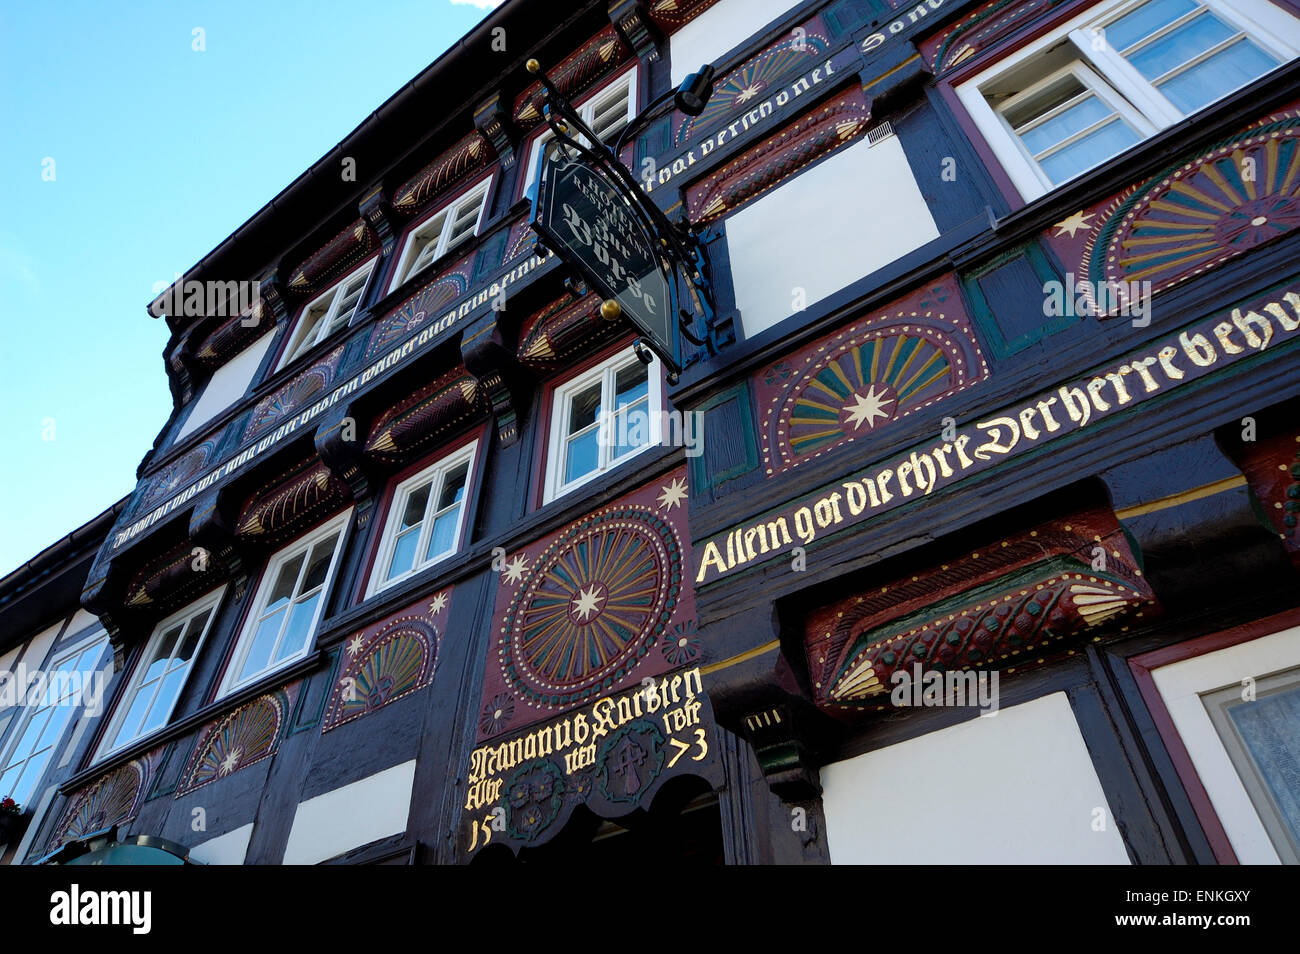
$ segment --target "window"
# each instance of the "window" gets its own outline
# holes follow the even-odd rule
[[[489,178],[439,210],[409,235],[391,286],[395,288],[465,241],[477,234],[481,221],[491,180]]]
[[[452,554],[458,549],[464,524],[465,496],[470,483],[477,441],[398,484],[396,489],[369,587],[369,595],[410,576]]]
[[[1300,22],[1264,0],[1145,0],[1138,2],[1100,4],[957,88],[957,93],[1023,197],[1030,200],[1100,164],[1292,59],[1300,48]]]
[[[92,686],[93,681],[103,676],[97,673],[108,642],[102,632],[56,657],[46,671],[45,689],[36,701],[28,698],[25,702],[35,701],[35,705],[25,705],[0,766],[0,798],[11,797],[23,807],[28,805],[71,718],[82,706],[101,698],[102,685]]]
[[[659,443],[662,403],[660,362],[656,359],[649,365],[644,364],[629,349],[555,389],[553,402],[548,459],[548,473],[544,498],[547,502],[592,479],[641,450]]]
[[[320,618],[341,547],[346,522],[351,513],[350,509],[274,555],[266,569],[219,693],[224,695],[307,654]]]
[[[1239,864],[1295,864],[1300,858],[1300,631],[1300,617],[1293,611],[1222,633],[1216,633],[1135,656],[1128,660],[1167,747],[1184,749],[1188,760],[1178,771],[1188,788],[1201,788],[1208,801],[1193,806],[1217,859],[1222,863],[1234,857]]]
[[[1240,683],[1202,696],[1209,716],[1280,859],[1287,864],[1300,864],[1300,668],[1256,679],[1255,693],[1244,693]]]
[[[612,139],[633,117],[636,104],[636,71],[634,67],[575,107],[580,118],[602,141],[612,145]],[[551,130],[543,124],[542,131],[535,136],[529,156],[524,187],[525,193],[535,180],[538,161],[544,147],[553,137]],[[585,137],[579,137],[579,141],[585,142]]]
[[[340,329],[346,327],[357,310],[368,279],[374,265],[373,259],[304,307],[279,366],[283,367]]]
[[[121,697],[117,709],[100,746],[99,756],[103,757],[167,725],[196,657],[209,629],[224,590],[224,587],[158,623],[136,666],[129,685]]]

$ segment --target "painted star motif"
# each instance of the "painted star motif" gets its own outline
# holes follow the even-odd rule
[[[598,593],[594,585],[579,591],[575,600],[575,615],[585,622],[598,609],[597,602],[605,598]]]
[[[506,563],[504,575],[507,582],[515,584],[520,582],[528,567],[528,560],[522,555],[517,555]]]
[[[238,764],[242,751],[240,747],[234,747],[220,763],[218,767],[218,776],[224,776],[234,771]]]
[[[757,82],[753,82],[741,90],[737,95],[733,101],[738,104],[744,103],[755,97],[760,91],[761,87]]]
[[[662,487],[662,492],[657,499],[663,509],[670,510],[675,506],[680,506],[682,500],[686,499],[687,495],[686,482],[683,478],[675,478],[670,485]]]
[[[873,383],[866,395],[854,394],[854,401],[852,405],[847,404],[841,409],[849,412],[848,421],[854,424],[854,430],[859,429],[865,422],[869,428],[874,427],[874,422],[877,417],[889,419],[891,413],[884,409],[887,404],[894,403],[894,399],[884,397],[885,392],[877,393]]]
[[[1089,214],[1079,211],[1052,227],[1058,229],[1055,237],[1061,237],[1068,233],[1071,238],[1075,237],[1077,232],[1089,228],[1089,221],[1095,214]]]
[[[433,616],[445,609],[447,602],[447,597],[445,592],[439,592],[429,604],[429,611]]]
[[[355,656],[361,651],[364,641],[361,634],[356,634],[349,642],[347,648],[347,652],[349,656]]]

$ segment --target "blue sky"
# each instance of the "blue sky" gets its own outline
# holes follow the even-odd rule
[[[492,0],[384,0],[380,3],[294,0],[207,0],[111,4],[61,0],[8,4],[0,8],[0,443],[0,576],[104,510],[134,487],[136,468],[171,411],[162,358],[167,326],[145,313],[156,282],[169,281],[192,266],[488,13]],[[202,28],[205,50],[196,52],[194,28]]]

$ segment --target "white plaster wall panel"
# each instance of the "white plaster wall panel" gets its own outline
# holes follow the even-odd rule
[[[26,666],[29,674],[34,670],[39,669],[44,665],[50,648],[63,626],[65,619],[61,618],[28,641],[19,658],[18,662]],[[84,613],[79,609],[78,613]]]
[[[298,804],[284,857],[283,864],[314,864],[379,839],[405,831],[407,823],[416,762],[411,760]]]
[[[244,395],[266,351],[275,335],[268,332],[214,372],[177,435],[177,442],[209,421]]]
[[[675,87],[688,75],[704,64],[713,63],[721,56],[748,40],[782,14],[798,4],[792,0],[721,0],[670,36],[671,85]]]
[[[828,841],[833,864],[1127,864],[1129,859],[1066,695],[1059,692],[824,767],[821,774]],[[1105,830],[1093,830],[1097,807],[1104,809]]]
[[[208,865],[240,865],[244,863],[254,825],[250,823],[224,834],[205,841],[193,847],[189,853],[192,860]]]
[[[938,237],[939,232],[913,176],[898,138],[891,136],[872,146],[864,139],[789,180],[726,219],[726,233],[737,305],[746,337],[751,337],[794,314],[796,289],[801,289],[807,307]]]
[[[65,632],[68,637],[88,636],[91,629],[101,629],[102,625],[95,615],[83,609],[78,609],[71,619]]]

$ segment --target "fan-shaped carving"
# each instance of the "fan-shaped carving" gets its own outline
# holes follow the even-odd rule
[[[151,774],[151,763],[148,757],[132,761],[113,770],[74,796],[46,846],[48,852],[61,845],[115,825],[122,824],[135,816],[138,804]]]
[[[352,223],[309,257],[294,270],[286,286],[289,292],[300,295],[311,294],[326,290],[333,281],[364,261],[379,245],[378,236],[368,222],[363,218]]]
[[[594,80],[608,73],[628,58],[632,53],[611,23],[547,73],[555,87],[566,96],[571,97],[582,90]],[[515,100],[514,119],[522,128],[531,127],[541,120],[544,100],[544,91],[539,81],[531,85]]]
[[[521,364],[541,370],[549,370],[580,354],[590,354],[599,344],[627,331],[626,320],[607,321],[599,317],[600,298],[592,293],[575,303],[567,294],[531,318],[522,331],[518,354]]]
[[[420,389],[382,415],[376,422],[364,447],[365,453],[376,460],[395,463],[405,460],[452,434],[462,425],[485,413],[477,381],[461,367]]]
[[[273,393],[268,395],[258,403],[251,413],[242,438],[246,442],[257,438],[317,399],[332,383],[344,349],[340,345],[311,367],[302,372]]]
[[[297,684],[286,690],[279,690],[259,697],[234,710],[215,723],[210,723],[201,734],[177,792],[177,797],[267,758],[274,752],[297,689]]]
[[[374,711],[427,685],[432,678],[435,664],[438,632],[431,623],[416,617],[403,617],[393,621],[368,641],[359,636],[348,641],[344,648],[346,660],[334,689],[323,727],[323,732]]]
[[[476,131],[465,137],[395,190],[392,207],[395,212],[405,215],[412,215],[417,213],[441,193],[474,171],[486,165],[492,155],[492,148],[481,132]]]
[[[302,528],[318,522],[344,502],[348,495],[346,484],[335,476],[326,465],[312,458],[260,489],[251,496],[241,511],[235,527],[236,536],[271,542],[286,539]]]

